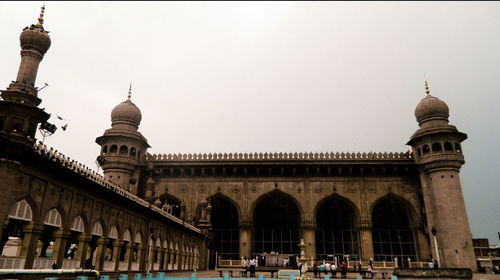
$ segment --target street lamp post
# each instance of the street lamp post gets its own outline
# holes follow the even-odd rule
[[[437,239],[436,237],[437,231],[434,226],[431,231],[431,232],[433,236],[434,243],[435,249],[436,258],[438,265],[439,269],[441,267],[441,263],[438,248]]]

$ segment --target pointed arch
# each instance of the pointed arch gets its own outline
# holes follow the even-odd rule
[[[131,240],[131,234],[129,229],[127,228],[123,234],[123,236],[122,240],[128,242],[132,241]]]
[[[156,247],[161,247],[161,238],[159,237],[157,237],[155,244]]]
[[[17,202],[13,205],[11,206],[8,217],[14,219],[26,221],[32,221],[33,219],[33,211],[30,205],[26,199],[22,199],[22,200]]]
[[[213,237],[210,243],[210,254],[209,258],[210,262],[210,267],[215,267],[216,256],[219,256],[223,259],[239,259],[240,255],[239,251],[240,231],[240,225],[239,220],[240,214],[238,210],[237,204],[226,196],[219,193],[210,197],[210,204],[212,208],[210,218],[210,222],[212,226],[212,231]]]
[[[134,242],[134,243],[141,244],[143,243],[142,233],[139,231],[137,231],[135,235]]]
[[[46,225],[48,225],[56,227],[62,227],[62,216],[58,209],[57,208],[53,208],[47,212],[44,218],[43,223]]]
[[[333,194],[320,201],[316,206],[314,211],[316,226],[315,234],[316,236],[316,259],[320,260],[324,260],[333,255],[341,259],[345,255],[350,255],[350,258],[354,260],[359,259],[360,255],[359,248],[360,248],[359,235],[357,228],[359,217],[359,211],[354,203],[348,199],[337,194]]]
[[[250,208],[250,209],[249,213],[254,213],[257,205],[264,199],[267,197],[276,193],[280,194],[286,197],[292,201],[298,209],[299,211],[299,217],[301,217],[304,212],[302,205],[295,197],[278,189],[275,189],[263,194],[255,200]]]
[[[113,225],[110,229],[108,233],[108,237],[114,239],[118,239],[119,235],[118,237],[118,230],[116,225]]]
[[[299,254],[299,248],[297,245],[300,241],[301,215],[302,213],[300,203],[292,196],[279,190],[273,190],[263,195],[254,203],[252,212],[253,218],[252,245],[252,252],[257,253],[261,253],[274,251],[283,254]]]
[[[83,215],[79,215],[74,218],[72,223],[71,224],[70,230],[78,232],[85,232],[85,222],[82,216]]]
[[[92,235],[101,236],[103,236],[103,225],[102,227],[101,221],[97,220],[93,225],[91,232]]]
[[[320,206],[321,206],[328,201],[332,199],[337,199],[348,205],[352,210],[354,214],[356,219],[355,218],[356,223],[359,223],[360,219],[360,210],[356,204],[353,201],[346,197],[342,196],[337,193],[334,193],[330,195],[325,197],[319,201],[318,201],[313,210],[314,218],[316,220],[318,210]]]
[[[414,233],[413,229],[415,224],[416,213],[410,202],[403,198],[392,193],[390,193],[374,202],[371,208],[372,224],[372,233],[374,256],[376,261],[392,260],[398,256],[399,267],[408,267],[408,260],[417,261],[416,245]]]

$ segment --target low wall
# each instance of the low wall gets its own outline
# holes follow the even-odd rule
[[[398,277],[398,279],[411,280],[422,280],[423,278],[427,279],[446,280],[458,279],[461,280],[471,280],[473,275],[471,269],[463,268],[394,268],[393,275]]]

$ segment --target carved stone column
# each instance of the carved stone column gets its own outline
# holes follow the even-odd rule
[[[20,256],[24,257],[25,261],[24,268],[27,269],[32,269],[35,257],[35,253],[37,248],[37,244],[43,230],[43,224],[31,223],[23,227],[24,237]]]
[[[76,258],[78,260],[80,260],[80,266],[78,267],[84,268],[87,257],[88,246],[91,239],[91,235],[86,233],[80,233],[78,236],[78,248]]]
[[[130,242],[129,241],[126,245],[126,249],[125,258],[124,258],[128,265],[127,266],[127,270],[131,270],[132,261],[133,253],[132,251],[134,247],[134,244]]]
[[[101,236],[97,241],[97,254],[95,262],[95,269],[98,270],[103,270],[104,266],[104,259],[106,251],[106,246],[109,240],[107,237],[105,237]]]
[[[112,260],[115,264],[114,267],[114,271],[118,271],[120,256],[121,249],[123,245],[123,241],[119,240],[115,240],[113,243],[113,247]]]
[[[145,265],[146,261],[145,250],[144,251],[145,246],[141,244],[138,244],[137,247],[137,262],[139,262],[139,270],[145,270]]]
[[[54,234],[55,240],[54,245],[54,249],[53,251],[54,253],[52,257],[55,261],[57,265],[58,268],[62,268],[64,256],[65,254],[66,244],[68,239],[70,235],[70,231],[62,228],[59,228]]]

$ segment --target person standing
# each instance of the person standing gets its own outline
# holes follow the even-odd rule
[[[242,258],[241,265],[243,270],[241,272],[241,276],[246,278],[247,274],[247,262],[246,258]]]
[[[331,270],[331,264],[328,262],[327,261],[325,265],[326,273],[325,271],[325,276],[330,274]]]
[[[344,259],[341,264],[341,277],[343,278],[347,278],[347,272],[348,264],[346,260],[347,259]]]
[[[318,266],[316,261],[314,261],[313,264],[313,271],[315,279],[317,276],[318,278]]]
[[[250,260],[250,277],[255,277],[255,272],[256,264],[257,262],[255,258],[254,258]]]

